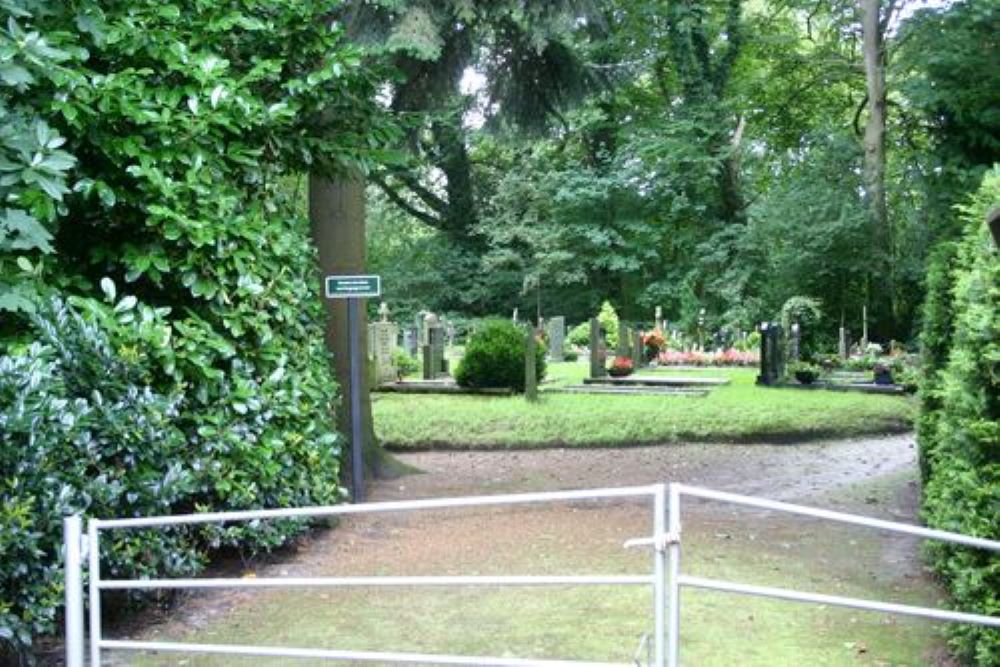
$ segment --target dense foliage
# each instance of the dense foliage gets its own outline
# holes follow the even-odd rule
[[[946,274],[951,309],[945,309],[942,296],[943,272],[934,279],[935,290],[927,308],[924,341],[931,367],[923,376],[920,444],[925,474],[924,513],[929,526],[995,539],[1000,538],[1000,380],[996,372],[1000,354],[1000,264],[998,251],[984,223],[985,213],[1000,201],[1000,171],[989,172],[972,203],[962,209],[967,230],[957,249],[951,271]],[[958,607],[990,615],[1000,612],[1000,563],[994,555],[971,549],[935,544],[931,553],[935,565],[948,584]],[[1000,663],[1000,632],[979,626],[963,625],[954,627],[955,644],[961,653],[982,666]],[[942,365],[942,350],[948,349],[947,362]]]
[[[557,103],[537,115],[529,136],[518,131],[518,101],[496,97],[490,59],[495,44],[482,23],[463,38],[480,49],[464,60],[485,78],[480,88],[468,85],[455,68],[435,81],[435,100],[448,100],[425,114],[423,125],[463,120],[462,179],[439,168],[452,154],[436,141],[418,139],[424,160],[392,174],[393,199],[376,207],[370,249],[412,247],[417,251],[380,264],[403,279],[405,298],[415,308],[505,315],[514,308],[584,322],[608,299],[626,321],[649,322],[657,305],[673,327],[694,335],[702,309],[705,330],[749,331],[760,321],[778,319],[782,305],[796,294],[820,301],[822,317],[813,324],[824,344],[835,347],[841,321],[855,341],[861,336],[863,306],[868,310],[869,339],[884,343],[916,339],[927,255],[937,242],[956,236],[949,206],[967,193],[982,169],[997,159],[995,110],[984,87],[967,86],[996,59],[995,2],[970,0],[885,18],[900,23],[885,35],[890,53],[886,161],[887,228],[875,233],[865,192],[861,127],[867,108],[857,4],[718,0],[695,4],[649,0],[632,0],[567,8],[566,3],[540,3],[538,14],[558,12],[587,19],[538,22],[537,44],[555,39],[583,63],[584,95],[572,109]],[[442,224],[435,208],[460,192],[464,204],[475,203],[459,234]],[[582,70],[540,67],[531,73],[541,82]],[[455,35],[434,21],[423,26],[446,48]],[[381,224],[403,216],[409,224]],[[457,61],[440,58],[439,70]]]
[[[485,322],[473,333],[466,346],[464,354],[455,372],[455,379],[460,386],[472,388],[509,388],[518,392],[525,391],[525,361],[527,345],[525,330],[509,320],[491,320]],[[536,345],[536,377],[539,381],[545,377],[545,345]]]
[[[0,352],[5,352],[0,407],[3,416],[0,502],[5,512],[0,600],[0,640],[24,648],[36,633],[52,631],[59,586],[58,523],[64,511],[99,516],[334,502],[338,497],[339,444],[331,422],[334,396],[315,286],[315,265],[305,220],[295,213],[295,173],[378,160],[381,126],[375,126],[374,76],[328,16],[329,2],[235,0],[203,3],[4,0],[0,47],[0,311]],[[279,544],[302,527],[291,524],[231,529],[223,535],[133,536],[110,545],[108,570],[142,573],[193,571],[202,564],[206,546],[230,545],[252,550]]]
[[[51,631],[60,602],[62,517],[73,512],[98,517],[160,514],[226,507],[274,506],[336,501],[339,496],[335,477],[338,444],[321,418],[305,423],[290,405],[308,406],[322,416],[332,398],[330,390],[288,382],[280,371],[261,379],[250,377],[237,361],[227,406],[217,402],[209,412],[174,385],[152,386],[153,379],[163,371],[162,360],[177,353],[163,309],[152,309],[127,296],[110,305],[79,298],[77,309],[56,300],[39,306],[31,319],[37,341],[15,355],[0,357],[0,520],[0,628],[3,638],[28,646],[34,633]],[[299,528],[294,524],[273,524],[252,530],[241,527],[196,531],[146,531],[119,533],[106,544],[104,571],[115,577],[192,575],[205,565],[208,549],[234,545],[250,551],[276,546]]]

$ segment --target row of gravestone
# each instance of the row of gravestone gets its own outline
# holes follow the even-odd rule
[[[435,380],[449,375],[449,364],[445,350],[454,343],[455,328],[452,324],[427,311],[422,311],[415,316],[415,326],[402,331],[402,348],[410,357],[421,357],[422,380]],[[379,321],[369,324],[369,352],[374,368],[374,380],[376,384],[396,381],[399,377],[394,356],[400,337],[399,327],[389,320],[389,310],[384,302],[379,309]],[[548,338],[549,356],[553,361],[561,361],[564,357],[563,353],[566,335],[565,317],[551,317],[545,324]]]
[[[426,380],[432,380],[448,375],[449,368],[446,353],[446,346],[450,345],[454,336],[454,328],[450,323],[444,322],[432,313],[422,311],[417,315],[414,328],[402,331],[402,347],[409,356],[414,357],[421,356],[422,378]],[[396,365],[395,352],[399,344],[399,327],[388,319],[389,311],[384,302],[379,309],[380,320],[369,325],[369,352],[374,369],[374,380],[376,384],[397,381],[399,370]]]
[[[783,337],[783,329],[780,324],[772,322],[762,322],[760,326],[760,372],[757,378],[757,384],[770,385],[779,383],[784,375],[787,361],[796,362],[800,360],[801,330],[799,323],[792,323],[787,341]],[[848,331],[843,327],[839,327],[838,356],[842,359],[847,359],[851,350]],[[857,347],[863,352],[867,344],[867,326],[863,337]],[[783,348],[786,342],[788,347],[787,351]]]

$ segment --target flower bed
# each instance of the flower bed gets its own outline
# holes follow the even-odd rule
[[[759,364],[759,353],[742,351],[731,348],[717,352],[709,352],[664,350],[658,355],[657,360],[660,365],[675,366],[687,365],[694,366],[724,366],[728,367],[739,366],[753,366]]]

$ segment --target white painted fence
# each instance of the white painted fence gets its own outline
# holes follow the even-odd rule
[[[120,640],[105,639],[101,626],[101,592],[107,590],[310,587],[626,586],[650,587],[653,624],[649,663],[658,667],[678,667],[680,659],[680,616],[681,588],[687,587],[900,614],[1000,627],[999,617],[738,583],[685,575],[681,571],[681,497],[685,496],[807,516],[998,551],[1000,542],[883,520],[672,483],[629,487],[419,500],[283,509],[209,513],[125,519],[90,519],[84,536],[80,516],[68,517],[64,523],[66,588],[66,667],[83,667],[88,642],[91,667],[100,667],[104,651],[150,651],[419,664],[566,667],[592,667],[609,663],[543,659],[363,651]],[[631,575],[398,576],[156,579],[118,580],[100,577],[100,539],[105,531],[280,518],[307,518],[341,515],[592,500],[615,498],[645,498],[651,501],[651,536],[626,541],[625,547],[652,547],[651,573]],[[89,642],[85,640],[82,574],[84,554],[89,562]]]

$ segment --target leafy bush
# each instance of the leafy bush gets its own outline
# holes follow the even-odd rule
[[[610,302],[604,301],[597,316],[607,347],[612,348],[617,346],[619,326],[619,319],[617,314]],[[582,347],[590,347],[590,321],[587,320],[570,329],[567,335],[568,343]]]
[[[590,341],[590,325],[589,321],[585,321],[570,329],[567,335],[567,342],[573,345],[583,347],[589,347]]]
[[[931,364],[939,364],[950,337],[950,349],[945,366],[939,371],[925,370],[921,395],[923,402],[920,435],[927,479],[924,489],[924,515],[929,526],[995,539],[1000,538],[1000,401],[1000,377],[995,370],[1000,351],[997,324],[1000,320],[1000,267],[996,249],[983,222],[986,211],[1000,200],[1000,169],[988,173],[972,204],[963,209],[968,230],[959,246],[949,278],[952,315],[946,316],[941,284],[936,285],[924,317],[932,318],[922,339]],[[1000,612],[1000,559],[984,551],[935,543],[928,549],[935,567],[948,584],[957,607],[991,616]],[[983,666],[1000,664],[1000,630],[956,623],[952,630],[953,644],[963,656]]]
[[[789,365],[788,370],[796,379],[799,383],[808,385],[813,383],[820,375],[820,368],[816,365],[805,362],[800,362]]]
[[[572,346],[566,345],[563,350],[563,356],[564,360],[570,362],[577,361],[579,357],[579,354],[576,349]]]
[[[484,323],[471,337],[455,373],[455,379],[460,386],[471,388],[510,388],[520,393],[525,390],[525,370],[526,334],[524,329],[507,320],[491,320]],[[536,376],[539,381],[545,377],[545,347],[539,344],[536,348]]]
[[[338,498],[336,437],[325,423],[332,391],[322,388],[318,394],[279,367],[263,380],[251,376],[245,363],[233,359],[227,374],[232,378],[225,391],[205,404],[192,394],[185,398],[180,384],[166,383],[167,389],[156,388],[166,361],[179,356],[163,313],[126,296],[111,306],[77,298],[87,317],[57,299],[39,306],[31,320],[38,342],[0,359],[0,526],[0,636],[23,650],[37,634],[52,632],[61,600],[61,518],[79,512],[89,517],[132,516],[190,511],[335,502]],[[299,523],[286,521],[260,526],[168,531],[121,532],[102,554],[105,571],[116,577],[187,576],[201,570],[211,549],[234,545],[251,552],[276,546],[301,529]],[[296,404],[318,410],[311,423],[297,414]]]
[[[800,327],[800,354],[803,359],[811,359],[818,353],[820,334],[819,327],[822,317],[821,303],[818,299],[802,296],[793,296],[784,303],[781,310],[781,323],[786,336],[791,336],[791,327],[793,323],[798,323]]]
[[[421,370],[421,363],[415,358],[402,349],[398,348],[394,350],[392,359],[397,370],[397,374],[401,377],[403,377],[417,373]]]
[[[610,302],[605,301],[602,305],[597,317],[605,337],[605,341],[608,347],[613,349],[618,345],[619,326],[619,319],[617,314]]]
[[[0,177],[0,305],[0,334],[5,370],[0,378],[2,531],[0,637],[23,649],[33,634],[52,631],[59,586],[51,532],[62,511],[84,510],[91,516],[326,503],[337,500],[337,443],[331,420],[335,391],[321,334],[322,308],[315,296],[315,259],[289,174],[371,160],[392,129],[371,130],[381,117],[369,103],[376,75],[345,40],[342,26],[324,19],[331,7],[321,0],[275,0],[265,3],[187,3],[184,7],[153,0],[108,3],[4,0],[5,18],[0,30],[0,105]],[[232,527],[209,537],[194,532],[167,544],[138,532],[107,556],[109,571],[190,571],[200,566],[206,545],[266,548],[280,543],[298,527],[273,523]],[[56,463],[74,458],[45,479],[22,471],[44,454]],[[114,282],[101,281],[110,304],[90,299],[105,274],[143,298],[116,298]],[[50,305],[31,320],[32,305],[58,287],[69,304]],[[117,421],[111,407],[134,416],[132,422]],[[24,343],[41,335],[38,347]]]

